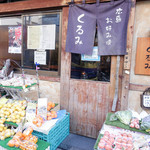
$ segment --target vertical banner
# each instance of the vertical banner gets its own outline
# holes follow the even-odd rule
[[[9,39],[8,37],[9,40],[8,53],[16,53],[20,54],[21,52],[22,38],[21,39],[22,35],[22,30],[21,26],[14,26],[12,27],[8,27],[8,33]]]
[[[70,5],[69,10],[68,27],[66,45],[66,52],[78,53],[81,54],[92,55],[92,50],[93,50],[96,27],[96,23],[97,25],[98,39],[98,49],[99,49],[98,53],[100,56],[107,55],[125,55],[126,53],[126,47],[127,29],[128,21],[130,12],[131,4],[130,0],[125,0],[113,1],[105,3],[88,4],[74,5]]]
[[[66,52],[78,53],[81,54],[92,55],[93,50],[95,33],[96,29],[96,21],[95,10],[96,4],[90,4],[92,5],[87,4],[83,5],[82,4],[80,5],[70,5],[69,8],[68,28],[67,31],[66,50]]]
[[[97,19],[98,23],[98,40],[99,54],[102,55],[124,55],[126,54],[126,50],[127,32],[128,21],[129,17],[131,4],[132,3],[127,0],[122,0],[118,1],[113,1],[109,3],[104,5],[100,5],[98,11],[98,15]]]

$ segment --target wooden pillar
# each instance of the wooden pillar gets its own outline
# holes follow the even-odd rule
[[[133,36],[134,24],[135,12],[135,8],[136,0],[133,0],[132,3],[132,5],[130,13],[129,21],[128,25],[127,38],[127,50],[128,54],[124,56],[124,66],[123,73],[122,88],[121,104],[121,110],[124,110],[128,108],[128,99],[129,89],[130,79],[130,75],[131,59],[132,46],[133,40]]]
[[[60,101],[61,109],[66,109],[68,112],[69,100],[69,89],[68,91],[69,87],[70,77],[71,58],[71,54],[65,52],[66,42],[67,31],[68,17],[69,8],[67,7],[63,7],[62,12],[62,41],[61,58],[61,74],[60,87],[61,85],[60,90]]]

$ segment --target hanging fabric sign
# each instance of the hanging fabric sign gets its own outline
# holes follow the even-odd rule
[[[69,8],[68,29],[67,34],[66,48],[66,52],[70,52],[75,53],[91,55],[93,50],[95,33],[96,29],[96,25],[97,23],[98,41],[99,55],[125,55],[126,53],[126,46],[127,30],[128,20],[130,12],[131,3],[127,0],[111,1],[112,2],[103,3],[99,3],[99,0],[97,0],[97,4],[90,4],[70,5]]]

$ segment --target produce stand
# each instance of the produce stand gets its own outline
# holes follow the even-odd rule
[[[145,131],[140,129],[132,128],[128,125],[126,125],[119,121],[120,120],[110,121],[111,114],[112,115],[115,113],[108,113],[106,117],[106,119],[100,131],[99,130],[99,134],[97,138],[96,142],[94,146],[94,150],[100,150],[102,149],[98,148],[98,145],[100,141],[104,135],[105,131],[109,131],[111,135],[112,134],[118,134],[122,133],[133,134],[131,135],[135,138],[132,139],[135,139],[139,137],[144,137],[146,139],[150,139],[150,135],[149,133]]]
[[[50,150],[55,150],[59,145],[69,134],[69,121],[70,123],[69,119],[70,115],[69,113],[66,113],[66,115],[62,116],[51,129],[48,133],[49,134],[43,134],[45,133],[34,130],[33,132],[33,135],[37,136],[40,139],[48,142],[49,144],[50,142]]]
[[[10,147],[7,145],[8,141],[9,141],[13,138],[8,138],[4,140],[1,140],[0,143],[0,150],[4,150],[2,149],[7,150],[20,150],[20,148],[12,147]],[[38,146],[37,150],[49,150],[50,148],[49,149],[50,145],[49,143],[42,140],[38,140],[37,144]]]
[[[6,95],[8,95],[12,96],[13,99],[22,99],[23,98],[20,93],[23,91],[27,90],[28,89],[29,91],[30,87],[31,87],[35,85],[36,85],[36,83],[32,83],[34,84],[28,85],[27,88],[26,86],[24,90],[22,86],[5,86],[0,84],[0,91],[5,91],[6,93]]]
[[[122,123],[118,120],[114,121],[110,121],[110,118],[113,113],[108,113],[106,117],[105,124],[107,125],[123,128],[121,129],[125,129],[128,130],[142,133],[150,135],[149,134],[149,133],[143,130],[138,129],[129,127],[129,125],[126,125]]]
[[[42,120],[37,120],[42,122],[40,126],[36,125],[40,122],[37,122],[37,124],[34,124],[33,120],[31,121],[27,120],[27,118],[26,114],[30,115],[30,117],[33,113],[34,112],[27,111],[28,105],[29,103],[33,103],[35,107],[34,109],[35,115],[34,119],[37,119],[39,115],[37,113],[38,110],[37,101],[27,100],[23,99],[20,95],[20,91],[27,92],[30,87],[34,86],[37,83],[35,83],[30,86],[26,86],[24,89],[22,86],[6,86],[0,85],[0,89],[6,91],[6,93],[11,95],[13,99],[9,99],[4,96],[0,101],[1,106],[0,109],[0,129],[1,127],[0,136],[0,150],[18,150],[22,148],[21,143],[23,146],[23,142],[26,141],[31,143],[30,139],[30,135],[32,138],[35,137],[38,139],[38,143],[36,140],[36,142],[32,141],[33,145],[37,145],[38,146],[35,150],[55,150],[59,145],[69,134],[69,124],[70,114],[65,111],[67,110],[61,110],[57,111],[53,110],[58,104],[51,102],[46,102],[47,107],[46,108],[46,119],[42,118]],[[11,141],[17,142],[18,138],[13,138],[18,134],[16,133],[21,132],[22,136],[19,137],[20,145],[16,147],[15,143],[12,147],[9,143]],[[23,134],[28,128],[32,128],[32,132],[26,136],[23,136]],[[48,104],[53,104],[50,109],[48,109]],[[51,118],[49,121],[48,117],[48,113],[49,114]],[[22,150],[28,150],[31,148],[26,148]],[[51,116],[55,114],[56,115],[55,117]],[[16,122],[18,121],[19,118],[21,122]],[[31,110],[33,109],[31,106]],[[23,117],[22,113],[24,113]],[[7,134],[8,136],[5,135]]]

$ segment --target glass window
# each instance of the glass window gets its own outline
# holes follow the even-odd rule
[[[100,61],[85,61],[81,60],[81,55],[79,54],[73,54],[72,52],[71,59],[71,78],[78,79],[84,79],[97,81],[101,81],[110,82],[110,71],[111,61],[111,57],[109,56],[100,56]],[[96,33],[94,46],[97,46],[97,33]]]
[[[23,16],[23,64],[24,68],[31,69],[35,69],[35,61],[34,59],[35,55],[35,51],[44,50],[44,51],[46,54],[46,63],[40,65],[40,70],[51,71],[58,71],[59,67],[59,62],[60,58],[59,51],[60,47],[59,43],[60,29],[60,13],[49,13],[51,14],[29,15]],[[53,25],[55,27],[51,30],[56,30],[54,31],[55,37],[54,37],[55,43],[54,48],[51,49],[47,44],[48,44],[52,41],[46,41],[48,37],[49,36],[53,36],[51,33],[50,29]],[[33,36],[32,40],[31,42],[31,38],[29,41],[29,37]],[[34,34],[34,31],[40,33],[36,33],[36,35],[32,35]],[[40,41],[38,44],[37,41],[38,37],[40,40],[38,41]],[[32,27],[32,31],[31,28],[29,31],[29,27]],[[43,43],[41,42],[43,42],[46,42],[42,45]],[[37,38],[36,36],[37,34]],[[35,39],[35,43],[34,41]]]
[[[61,19],[60,15],[61,11],[57,11],[55,12],[50,12],[35,14],[6,17],[0,17],[0,52],[1,50],[0,57],[0,65],[2,68],[4,64],[3,62],[7,59],[11,59],[16,68],[16,69],[22,66],[25,69],[26,73],[33,74],[35,74],[35,68],[36,60],[39,65],[40,68],[39,73],[40,75],[49,76],[58,76],[59,74],[60,60],[60,20]],[[39,60],[43,62],[42,63],[38,62]],[[29,46],[30,44],[35,46]],[[37,39],[39,39],[38,43]]]
[[[21,65],[21,48],[22,44],[21,37],[21,27],[22,23],[21,16],[15,16],[13,17],[6,17],[0,18],[0,58],[1,62],[0,64],[1,68],[4,64],[4,62],[6,59],[10,59],[15,61],[16,63],[13,63],[13,61],[11,61],[15,66],[18,62],[19,66]],[[17,68],[18,66],[18,65],[16,66]]]

